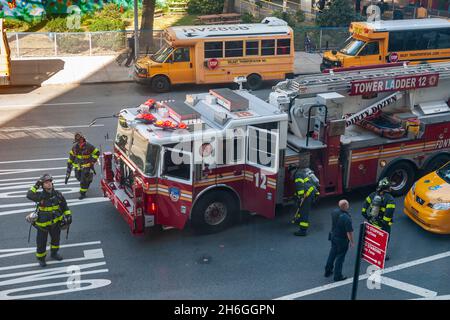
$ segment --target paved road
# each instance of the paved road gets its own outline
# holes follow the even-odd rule
[[[156,227],[143,237],[132,237],[128,227],[109,202],[104,200],[98,187],[99,179],[98,175],[88,193],[89,198],[81,202],[76,199],[78,186],[72,178],[67,186],[62,183],[65,168],[66,156],[74,132],[82,130],[95,145],[102,145],[103,150],[111,150],[111,141],[105,141],[105,136],[114,137],[116,122],[111,119],[102,120],[92,127],[86,127],[94,117],[113,114],[126,105],[137,105],[151,96],[160,99],[175,99],[183,97],[186,92],[203,92],[209,87],[180,87],[177,92],[161,95],[153,95],[144,88],[130,83],[109,85],[93,85],[65,87],[19,88],[15,94],[1,94],[0,102],[0,299],[21,298],[48,299],[332,299],[349,299],[352,285],[348,281],[337,284],[323,277],[323,269],[329,248],[327,237],[330,226],[329,214],[339,198],[324,199],[313,209],[309,237],[299,238],[292,235],[295,229],[289,222],[293,207],[278,208],[276,219],[270,220],[256,216],[243,215],[238,224],[219,234],[200,236],[193,233],[191,229],[163,231]],[[410,299],[424,297],[450,295],[450,237],[431,234],[422,230],[401,213],[403,199],[397,199],[397,209],[391,244],[391,259],[386,266],[388,273],[383,275],[381,289],[368,290],[366,278],[360,281],[359,297],[367,299]],[[56,178],[56,186],[66,195],[75,218],[67,241],[63,235],[61,252],[66,259],[61,263],[54,263],[43,269],[38,268],[34,258],[34,229],[31,242],[27,244],[28,228],[24,216],[34,208],[24,197],[29,186],[45,171],[50,171]],[[358,213],[363,199],[370,189],[346,195],[351,203],[355,228],[362,220]],[[77,268],[81,269],[82,290],[71,290],[65,281],[75,278]],[[347,256],[343,271],[346,275],[352,276],[355,257],[353,248]],[[256,94],[267,99],[270,85]],[[368,265],[363,262],[361,269],[364,274]]]

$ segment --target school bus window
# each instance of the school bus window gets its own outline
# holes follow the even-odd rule
[[[437,47],[440,49],[443,49],[450,48],[450,28],[446,28],[448,29],[439,29],[438,32],[437,39],[436,41],[438,45]]]
[[[360,40],[353,39],[347,43],[346,46],[341,49],[340,52],[347,55],[356,56],[356,55],[365,44],[365,42]]]
[[[242,57],[243,55],[243,41],[226,41],[225,44],[225,57]]]
[[[178,48],[174,53],[173,57],[173,61],[176,62],[188,62],[190,61],[189,48]]]
[[[366,45],[361,51],[359,54],[359,56],[373,55],[375,55],[379,54],[379,43],[377,42],[371,42],[367,44]]]
[[[275,55],[275,40],[262,40],[261,43],[261,47],[262,47],[261,51],[261,55],[265,56],[270,55]]]
[[[221,41],[219,42],[205,42],[205,58],[223,58],[223,42]]]
[[[277,42],[277,55],[289,55],[290,53],[290,39],[278,39]]]
[[[246,41],[246,55],[248,56],[255,55],[259,55],[259,41]]]

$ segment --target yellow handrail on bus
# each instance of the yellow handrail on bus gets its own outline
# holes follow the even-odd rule
[[[10,85],[11,66],[10,47],[9,49],[8,41],[6,35],[6,31],[3,23],[3,19],[0,19],[0,29],[1,33],[0,40],[0,85]]]

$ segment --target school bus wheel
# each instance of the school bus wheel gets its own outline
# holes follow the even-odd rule
[[[156,75],[158,76],[154,76],[151,82],[151,87],[152,91],[159,93],[167,92],[169,91],[171,86],[170,81],[166,76],[160,75]]]
[[[258,74],[249,74],[251,75],[247,76],[247,80],[246,85],[248,89],[252,90],[256,90],[260,88],[262,84],[262,79],[260,75]]]
[[[234,221],[238,214],[239,210],[239,206],[237,201],[230,191],[223,190],[213,190],[215,191],[210,191],[200,197],[195,204],[191,214],[191,223],[195,232],[202,234],[209,234],[219,232],[225,229]]]

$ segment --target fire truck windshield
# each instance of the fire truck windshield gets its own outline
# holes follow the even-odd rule
[[[139,132],[130,128],[131,127],[124,126],[119,123],[115,144],[145,175],[152,176],[156,175],[156,170],[158,162],[160,147],[157,145],[150,144],[146,138],[142,136]]]

